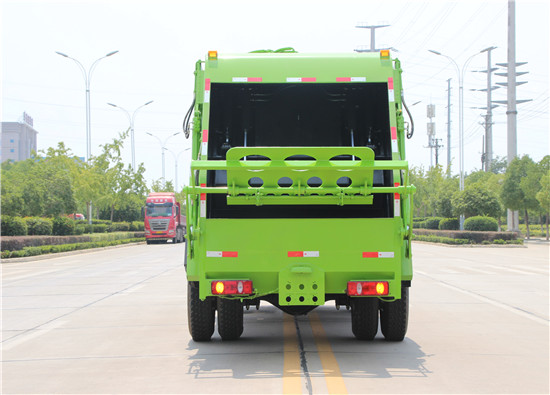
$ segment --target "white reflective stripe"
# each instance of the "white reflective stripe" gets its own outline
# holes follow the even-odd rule
[[[205,156],[207,155],[208,145],[208,143],[207,142],[203,142],[202,145],[201,154]]]
[[[206,256],[209,257],[222,257],[222,251],[206,251]]]
[[[204,103],[209,103],[210,101],[210,92],[209,90],[204,92]]]
[[[366,77],[351,77],[351,82],[366,82]]]
[[[389,102],[395,102],[395,96],[393,88],[392,90],[391,88],[388,92],[389,98]]]
[[[206,216],[206,202],[205,200],[201,200],[200,203],[200,217],[205,218]]]
[[[381,258],[394,258],[394,252],[378,252],[378,257]]]
[[[396,217],[400,217],[400,199],[394,199],[394,216]]]
[[[285,80],[288,82],[301,82],[302,80],[302,78],[300,77],[289,77]]]
[[[396,139],[392,139],[391,144],[392,148],[392,152],[396,152],[400,151],[398,149],[398,143]]]
[[[319,251],[303,251],[303,256],[306,257],[319,257]]]
[[[246,77],[233,77],[232,80],[234,82],[248,82],[248,78]]]

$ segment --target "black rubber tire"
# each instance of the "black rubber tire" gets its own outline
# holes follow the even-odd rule
[[[214,332],[215,322],[215,300],[208,298],[204,301],[199,300],[199,288],[197,283],[188,282],[187,306],[188,314],[188,323],[189,331],[194,341],[201,342],[210,340]]]
[[[218,318],[218,332],[222,339],[223,340],[235,340],[239,338],[243,332],[243,307],[241,301],[237,299],[226,299],[218,298],[217,302]]]
[[[380,313],[381,329],[384,336],[387,341],[403,341],[407,332],[409,309],[409,287],[402,287],[401,299],[391,302],[380,302]]]
[[[373,340],[378,332],[378,316],[379,302],[378,298],[364,297],[352,298],[350,303],[351,305],[352,331],[356,338],[360,340]]]
[[[150,245],[152,242],[152,240],[147,239],[146,242],[147,245]]]

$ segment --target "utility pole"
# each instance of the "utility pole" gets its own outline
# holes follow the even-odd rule
[[[443,140],[441,139],[436,139],[433,139],[434,144],[433,146],[435,149],[435,163],[437,167],[439,163],[438,157],[439,159],[439,148],[441,148],[444,146],[439,143]]]
[[[435,136],[435,122],[432,121],[435,116],[435,105],[429,104],[427,107],[427,117],[429,118],[429,122],[427,123],[428,145],[426,148],[430,148],[430,168],[433,168],[433,150],[438,144],[434,145],[434,141],[436,141]],[[437,150],[436,152],[436,166],[437,164]]]
[[[491,61],[491,51],[497,47],[489,47],[482,52],[487,52],[487,70],[482,72],[487,72],[487,89],[486,87],[487,95],[487,110],[485,122],[485,137],[484,164],[485,171],[490,171],[491,164],[493,156],[493,146],[492,127],[493,123],[492,118],[492,109],[497,106],[492,104],[492,90],[500,88],[498,87],[492,87],[492,72],[498,69],[496,68],[492,68]]]
[[[362,47],[355,49],[356,52],[376,52],[381,50],[376,48],[375,41],[375,30],[378,28],[382,28],[391,26],[387,24],[369,25],[365,23],[358,23],[355,28],[363,28],[370,29],[370,48],[366,48]]]
[[[450,77],[447,81],[448,83],[448,87],[447,92],[448,96],[447,105],[447,161],[448,175],[452,174],[451,173],[451,80]]]
[[[517,110],[516,105],[531,100],[516,100],[516,86],[526,83],[525,81],[521,82],[516,82],[516,77],[528,73],[526,72],[516,72],[516,67],[526,64],[527,62],[516,63],[515,48],[515,0],[508,0],[508,40],[507,63],[497,63],[497,65],[508,68],[506,73],[496,73],[496,75],[507,77],[507,83],[496,83],[499,85],[507,87],[507,101],[495,101],[495,103],[507,104],[507,163],[510,164],[517,155]],[[507,230],[519,232],[519,212],[508,209],[507,220]]]

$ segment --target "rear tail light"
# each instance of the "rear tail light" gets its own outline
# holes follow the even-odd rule
[[[350,296],[383,296],[389,294],[389,286],[388,282],[384,281],[350,281],[347,285],[347,294]]]
[[[251,280],[219,280],[211,282],[211,291],[213,295],[247,295],[253,293],[253,288]]]

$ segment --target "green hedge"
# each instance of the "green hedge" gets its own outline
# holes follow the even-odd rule
[[[453,238],[440,236],[430,235],[419,235],[413,234],[413,240],[422,241],[433,242],[438,243],[442,243],[454,245],[459,245],[470,244],[470,240],[457,238],[457,239]]]
[[[469,243],[476,244],[482,244],[486,241],[491,244],[496,240],[503,240],[507,243],[518,239],[518,234],[514,232],[485,232],[477,231],[443,230],[413,229],[413,233],[417,236],[429,236],[442,237],[456,239],[465,239],[469,241]],[[523,239],[519,239],[519,244],[523,243]]]
[[[111,246],[144,241],[144,238],[139,238],[132,238],[120,240],[102,241],[87,242],[81,243],[76,243],[57,245],[46,245],[34,247],[24,247],[23,249],[15,251],[1,251],[1,259],[34,256],[43,254],[63,252],[78,250]]]
[[[8,236],[27,235],[28,229],[26,222],[22,218],[18,217],[14,217],[5,215],[2,215],[0,219],[1,223],[0,222],[1,234],[3,236]]]
[[[143,232],[117,232],[113,233],[95,234],[63,236],[24,236],[2,237],[1,242],[1,251],[11,251],[20,250],[26,247],[35,247],[49,245],[54,245],[71,244],[89,242],[112,241],[133,238],[145,237]]]
[[[74,234],[75,224],[75,220],[67,217],[56,217],[52,220],[53,224],[52,234],[61,236],[70,235]]]
[[[443,218],[439,223],[439,230],[459,230],[460,224],[459,225],[459,220],[456,218]]]
[[[420,229],[439,229],[439,222],[444,219],[441,217],[429,217],[425,219],[423,218],[417,218],[413,219],[413,228]]]
[[[26,222],[28,230],[28,235],[51,235],[53,230],[53,223],[52,219],[39,217],[25,217],[24,220]]]
[[[86,233],[101,233],[127,231],[144,231],[144,225],[143,221],[124,222],[113,222],[106,220],[93,220],[91,225],[84,221],[76,220],[66,217],[47,218],[37,217],[28,217],[22,218],[3,215],[1,218],[1,236],[8,236],[45,235],[56,235],[60,236],[73,235],[82,235]]]
[[[496,219],[490,217],[482,216],[476,216],[468,218],[464,221],[464,230],[475,231],[491,231],[495,232],[498,231],[498,223]]]

